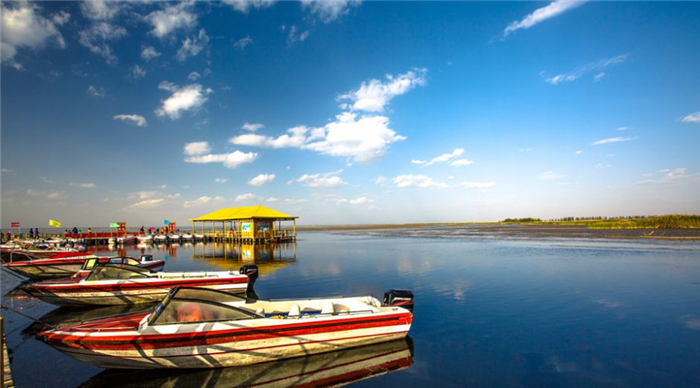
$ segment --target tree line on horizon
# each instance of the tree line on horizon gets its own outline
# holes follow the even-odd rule
[[[521,218],[506,218],[500,223],[537,224],[578,225],[584,225],[592,229],[669,229],[700,228],[700,215],[664,215],[656,216],[638,215],[636,216],[621,216],[613,217],[605,216],[583,217],[564,217],[555,219],[543,220],[531,217]]]

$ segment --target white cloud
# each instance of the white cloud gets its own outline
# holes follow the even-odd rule
[[[240,39],[234,43],[234,47],[235,47],[242,50],[247,46],[253,43],[253,39],[249,36],[247,36],[245,37]]]
[[[127,34],[126,28],[114,25],[107,21],[96,21],[88,28],[79,32],[79,40],[80,44],[87,48],[93,53],[101,56],[110,66],[115,64],[119,61],[108,42],[120,39]]]
[[[387,180],[387,178],[383,176],[378,176],[371,181],[374,183],[380,185],[386,182]]]
[[[261,186],[272,182],[275,178],[275,174],[260,174],[247,182],[250,185],[257,186]]]
[[[568,82],[576,80],[585,74],[591,71],[603,69],[612,66],[625,62],[628,56],[624,54],[615,57],[604,59],[588,64],[569,73],[560,74],[549,78],[545,77],[545,81],[551,84],[556,85],[563,82]],[[599,81],[602,77],[595,80]],[[544,77],[543,73],[540,74]]]
[[[215,178],[215,183],[224,183],[228,181],[228,179],[226,178]]]
[[[399,188],[445,188],[449,187],[447,184],[435,181],[431,178],[424,175],[420,175],[408,174],[406,175],[400,175],[394,178],[393,181],[394,185]]]
[[[618,131],[625,131],[629,129],[628,127],[619,127],[615,129]]]
[[[474,163],[474,161],[467,159],[459,159],[450,163],[449,166],[453,167],[466,166],[470,165]]]
[[[552,180],[565,178],[565,175],[560,174],[550,171],[549,171],[541,173],[538,177],[538,179],[543,180]]]
[[[10,174],[14,172],[14,170],[3,168],[1,168],[0,171],[0,173],[10,173]]]
[[[387,81],[383,83],[379,80],[373,79],[368,82],[363,82],[358,90],[352,91],[338,97],[338,101],[351,100],[352,104],[344,104],[340,107],[371,112],[382,112],[393,97],[404,94],[417,86],[422,86],[426,84],[426,77],[427,69],[415,69],[399,76],[386,75]]]
[[[171,83],[165,81],[158,85],[160,89],[169,91],[173,93],[170,97],[162,101],[162,106],[154,112],[160,117],[167,116],[171,119],[178,119],[182,111],[196,110],[209,100],[205,96],[213,91],[209,88],[205,89],[199,84],[192,84],[179,88]]]
[[[162,189],[168,188],[167,187],[167,185],[166,184],[162,184],[162,185],[157,186],[157,188]]]
[[[270,6],[274,4],[277,0],[222,0],[223,3],[230,5],[233,9],[242,13],[246,13],[252,8],[265,8]]]
[[[328,188],[337,188],[348,184],[338,176],[343,170],[339,170],[333,172],[322,174],[304,174],[296,180],[289,181],[288,184],[291,184],[295,182],[307,187],[311,187],[315,188],[319,187]]]
[[[575,155],[579,155],[583,153],[585,151],[581,150],[577,150],[576,152],[575,150]]]
[[[185,201],[183,206],[186,208],[190,208],[202,206],[213,202],[222,202],[226,200],[226,198],[224,197],[219,196],[211,197],[207,196],[203,196],[193,200],[189,201]]]
[[[519,21],[515,21],[509,24],[503,31],[503,38],[507,37],[514,32],[521,29],[527,29],[536,25],[548,19],[552,18],[578,6],[582,5],[586,1],[556,0],[544,7],[536,9],[536,10]]]
[[[609,138],[596,141],[590,144],[595,145],[599,145],[612,143],[629,141],[635,139],[631,137],[616,137],[612,138]]]
[[[134,65],[131,70],[129,74],[131,78],[136,79],[142,78],[146,76],[146,70],[140,66],[138,65]]]
[[[308,199],[301,199],[285,198],[284,201],[286,203],[295,204],[308,202]]]
[[[161,55],[155,48],[151,46],[144,47],[141,53],[141,58],[145,60],[145,61],[149,61],[160,56]]]
[[[190,57],[197,56],[206,46],[209,42],[209,38],[204,29],[200,29],[197,35],[191,36],[193,37],[188,37],[183,40],[181,48],[177,51],[177,58],[179,61],[183,61]]]
[[[605,76],[606,74],[605,72],[601,72],[597,74],[593,77],[594,82],[598,82],[602,80]]]
[[[95,183],[69,183],[69,186],[75,187],[86,188],[95,188],[97,187]]]
[[[103,98],[106,94],[104,89],[100,87],[96,87],[93,85],[89,85],[87,89],[86,88],[86,93],[93,97],[98,98]]]
[[[311,31],[307,30],[300,33],[298,29],[295,25],[292,25],[289,30],[287,37],[287,46],[291,47],[294,43],[305,41],[308,37]]]
[[[221,163],[228,168],[235,168],[242,164],[251,163],[257,159],[258,154],[252,152],[246,153],[236,150],[236,151],[224,154],[211,154],[185,157],[185,162],[190,163],[206,164],[207,163]]]
[[[337,19],[338,17],[346,15],[349,11],[349,7],[358,6],[361,4],[361,0],[301,0],[302,7],[309,10],[309,12],[319,17],[324,23],[329,23]]]
[[[279,200],[279,199],[274,197],[270,197],[265,200],[268,202],[278,202]]]
[[[358,121],[356,113],[345,112],[336,116],[336,120],[319,128],[310,128],[302,126],[289,129],[287,133],[276,138],[254,134],[247,134],[234,137],[229,140],[232,144],[272,148],[298,148],[307,149],[330,155],[352,157],[357,163],[366,163],[375,161],[383,157],[389,144],[406,139],[389,128],[389,118],[382,116],[362,116]]]
[[[649,177],[650,178],[637,183],[641,184],[647,184],[651,183],[656,184],[669,184],[687,182],[700,182],[700,173],[688,174],[687,172],[687,168],[681,167],[680,168],[668,169],[662,169],[653,173],[644,174],[645,177]]]
[[[188,80],[193,81],[195,81],[201,77],[201,75],[197,72],[191,72],[188,76]]]
[[[57,27],[66,23],[71,15],[63,11],[52,15],[50,19],[40,15],[42,8],[37,5],[26,1],[0,3],[1,17],[0,29],[1,42],[0,40],[2,62],[19,69],[23,68],[15,59],[18,49],[40,50],[50,43],[59,48],[65,48],[65,42]]]
[[[374,199],[365,197],[363,196],[364,197],[360,197],[353,199],[341,199],[336,202],[338,204],[362,205],[366,204],[375,203]]]
[[[236,196],[235,201],[239,202],[242,201],[252,200],[253,199],[257,199],[258,197],[251,193],[245,193],[247,194],[243,194]]]
[[[694,113],[692,113],[686,116],[681,119],[682,122],[693,123],[700,123],[700,111]]]
[[[598,170],[605,169],[612,167],[613,166],[609,164],[605,164],[599,163],[594,166],[594,168]]]
[[[160,10],[155,11],[146,16],[146,20],[152,24],[153,28],[151,34],[159,38],[163,38],[174,31],[180,29],[192,28],[197,22],[197,16],[188,9],[194,3],[188,2],[173,3]]]
[[[83,15],[90,20],[111,20],[118,14],[121,9],[121,5],[119,2],[103,0],[91,0],[87,1],[80,2],[80,8]]]
[[[250,123],[246,122],[240,127],[243,129],[251,132],[255,132],[260,129],[264,128],[264,126],[263,124],[255,123]]]
[[[155,198],[153,199],[149,199],[137,202],[126,207],[125,210],[135,210],[147,208],[151,208],[159,206],[164,200],[163,198]]]
[[[466,182],[461,182],[459,185],[466,188],[475,189],[488,189],[493,187],[496,185],[496,181],[482,182],[470,182],[464,181]]]
[[[421,160],[412,160],[411,163],[415,165],[421,165],[428,166],[432,165],[436,163],[441,163],[446,162],[455,157],[464,154],[464,148],[457,148],[451,153],[447,154],[443,154],[439,156],[435,157],[429,161]],[[466,159],[460,159],[471,163],[463,164],[456,164],[459,165],[465,165],[474,163]],[[463,161],[459,163],[464,163]]]
[[[186,143],[184,147],[184,154],[190,156],[208,154],[211,150],[208,142],[204,141],[202,142],[196,142]]]
[[[145,118],[143,116],[134,114],[119,114],[121,115],[117,115],[113,116],[113,119],[131,123],[139,127],[145,127],[147,126],[147,122]]]

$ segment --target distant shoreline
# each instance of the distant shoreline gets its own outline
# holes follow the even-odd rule
[[[700,240],[700,228],[681,228],[665,229],[657,228],[621,229],[592,229],[584,225],[526,224],[478,223],[412,223],[408,224],[347,225],[307,226],[297,226],[297,231],[337,231],[360,232],[364,231],[376,236],[413,236],[436,237],[492,237],[515,238],[596,238],[619,239],[651,239],[674,240]]]

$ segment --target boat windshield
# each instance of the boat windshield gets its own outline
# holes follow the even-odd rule
[[[140,263],[139,261],[133,258],[129,257],[116,257],[110,259],[110,263],[123,264],[138,266]]]
[[[112,264],[105,264],[103,265],[95,266],[86,280],[90,281],[107,280],[131,279],[146,278],[150,277],[143,270],[137,267],[129,267]]]
[[[83,271],[90,270],[93,268],[98,261],[98,259],[96,258],[91,258],[84,261],[82,269]]]
[[[245,300],[245,298],[219,291],[193,288],[180,288],[163,301],[156,309],[150,324],[155,325],[186,323],[230,321],[259,318],[255,313],[224,304],[226,302],[231,302]]]

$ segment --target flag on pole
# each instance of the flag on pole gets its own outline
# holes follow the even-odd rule
[[[117,228],[119,226],[118,223],[116,223],[112,222],[111,224],[110,222],[110,228]]]
[[[164,222],[164,225],[169,225],[170,223],[170,221],[166,219],[162,222]]]
[[[61,227],[61,223],[58,221],[53,220],[49,220],[49,226],[57,227],[57,228]]]

